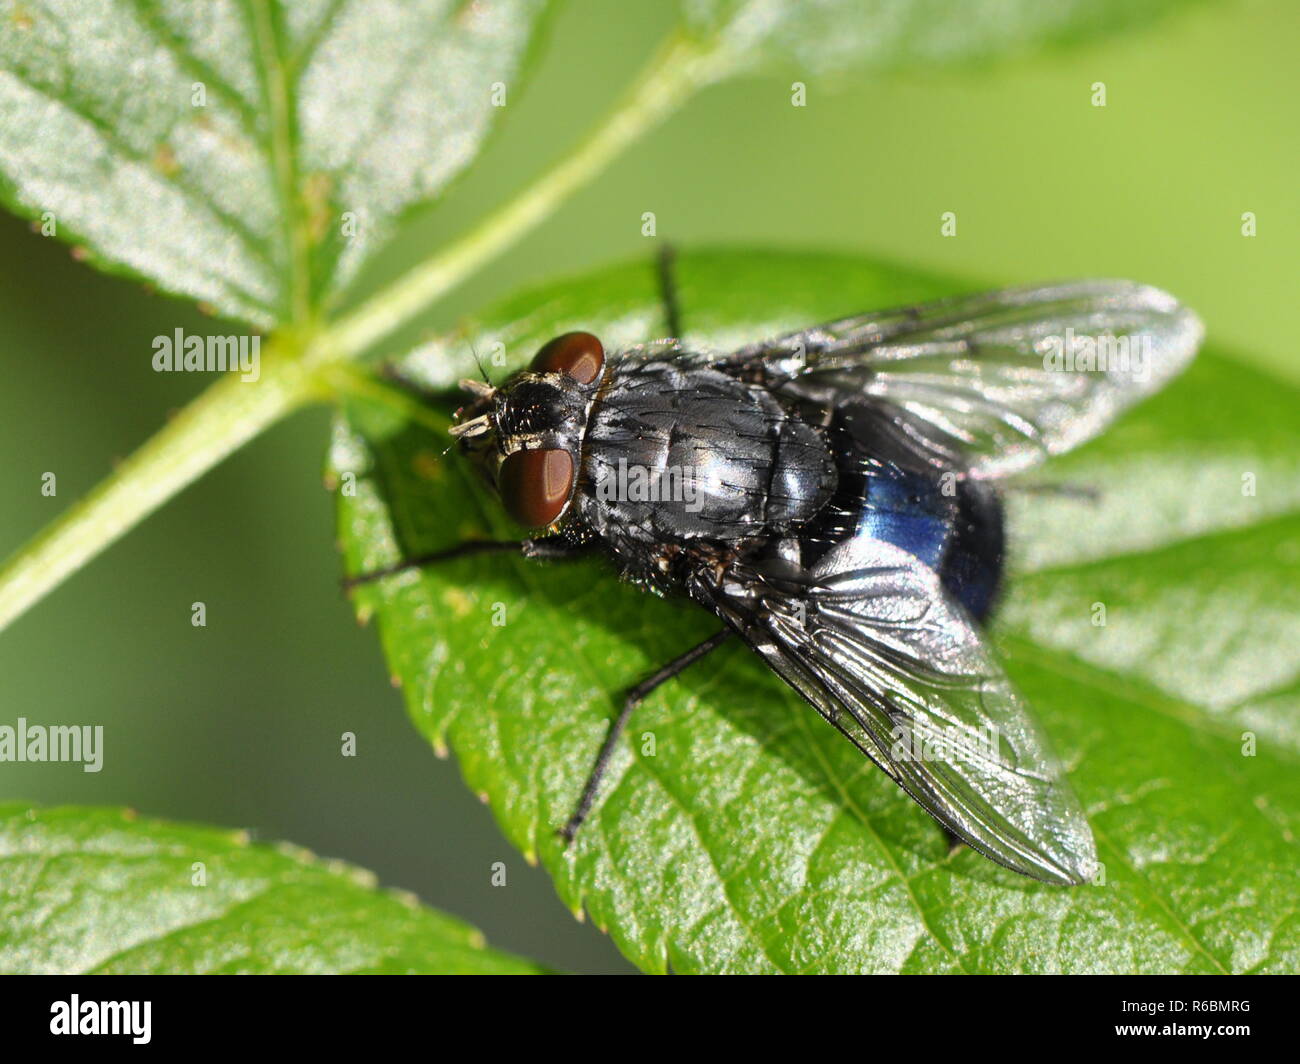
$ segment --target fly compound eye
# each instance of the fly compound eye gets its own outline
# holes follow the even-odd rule
[[[535,449],[514,451],[503,460],[498,477],[498,490],[507,512],[520,524],[533,529],[551,525],[564,510],[574,483],[574,462],[568,451],[563,449]]]
[[[598,378],[604,365],[604,350],[600,340],[592,334],[584,332],[571,332],[559,336],[546,343],[534,357],[531,368],[536,373],[561,373],[584,385],[590,384]]]

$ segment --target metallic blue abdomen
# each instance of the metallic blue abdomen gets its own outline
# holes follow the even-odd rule
[[[822,514],[799,538],[805,546],[804,565],[812,564],[820,548],[827,548],[857,535],[885,541],[919,558],[938,573],[944,585],[978,622],[987,619],[1001,584],[1004,548],[1001,503],[991,485],[958,477],[933,468],[920,468],[895,445],[898,420],[877,407],[851,405],[836,412],[829,430],[839,470],[839,487]]]
[[[936,570],[941,566],[952,530],[952,502],[941,494],[939,482],[936,478],[884,465],[865,481],[865,495],[857,526],[857,534],[883,540],[901,548],[918,557]]]

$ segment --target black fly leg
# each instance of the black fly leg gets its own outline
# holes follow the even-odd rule
[[[657,276],[669,338],[680,339],[682,334],[675,275],[675,262],[676,252],[672,245],[666,244],[660,247],[657,259]]]
[[[346,578],[341,582],[345,590],[375,581],[394,574],[461,557],[484,553],[518,553],[525,557],[546,560],[566,560],[587,556],[592,549],[587,545],[575,545],[560,539],[529,539],[520,541],[471,540],[443,550],[410,558],[383,568]]]
[[[708,638],[659,669],[629,691],[619,715],[613,723],[603,742],[574,812],[559,833],[567,842],[571,842],[589,813],[612,753],[634,710],[651,693],[661,685],[677,676],[692,664],[705,656],[728,638],[733,630],[726,628]]]

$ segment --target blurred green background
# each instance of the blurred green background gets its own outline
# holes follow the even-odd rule
[[[790,76],[745,80],[708,91],[420,323],[433,330],[522,285],[652,251],[639,229],[642,211],[655,211],[660,236],[682,245],[735,242],[858,251],[992,285],[1088,275],[1130,277],[1166,287],[1198,310],[1221,345],[1281,376],[1300,382],[1293,338],[1300,332],[1300,122],[1299,6],[1289,0],[1188,5],[1186,14],[1133,35],[997,66],[885,82],[808,80],[808,106],[790,107]],[[277,427],[183,494],[0,636],[0,721],[104,725],[104,771],[93,776],[72,765],[0,765],[0,798],[125,805],[159,816],[246,827],[375,869],[381,880],[480,925],[495,945],[581,972],[630,970],[599,932],[572,920],[546,879],[503,843],[486,809],[462,786],[454,761],[438,762],[409,725],[372,633],[359,629],[337,587],[333,505],[319,478],[329,413],[318,408]],[[0,553],[9,553],[64,509],[209,381],[150,371],[151,338],[171,330],[210,331],[213,323],[188,306],[79,266],[65,248],[10,217],[0,219],[0,479]],[[670,27],[665,3],[579,0],[560,10],[529,91],[513,95],[503,126],[478,164],[441,205],[406,232],[364,280],[369,290],[464,229],[563,152],[595,119]],[[358,734],[359,757],[339,757],[341,732]],[[190,603],[207,602],[208,627],[190,627]],[[958,213],[957,237],[940,236],[940,213]],[[58,474],[58,498],[40,496],[43,472]],[[490,887],[491,864],[509,867],[508,887]],[[1258,236],[1241,236],[1242,212],[1256,213]],[[1095,81],[1106,82],[1107,107],[1090,105]]]

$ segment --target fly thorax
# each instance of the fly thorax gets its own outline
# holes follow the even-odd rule
[[[583,517],[596,531],[615,542],[668,543],[699,539],[733,541],[782,531],[814,515],[835,489],[835,467],[819,431],[799,421],[766,391],[707,368],[647,361],[622,368],[591,411],[583,453],[583,469],[576,502]]]

